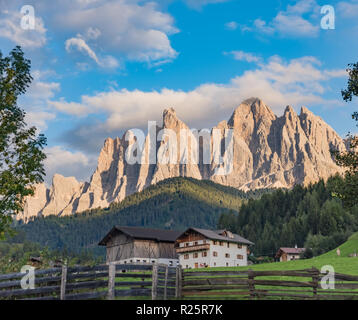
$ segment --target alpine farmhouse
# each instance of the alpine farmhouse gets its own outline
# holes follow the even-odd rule
[[[278,259],[279,259],[280,262],[287,261],[296,260],[300,259],[300,255],[305,251],[305,248],[298,248],[296,245],[294,248],[282,247],[277,251],[275,258]]]
[[[249,246],[254,244],[252,242],[226,230],[215,230],[217,231],[194,228],[189,228],[177,238],[175,244],[176,252],[178,253],[180,265],[185,269],[192,268],[217,267],[248,266],[247,256],[249,251]]]

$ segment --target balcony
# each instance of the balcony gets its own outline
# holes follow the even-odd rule
[[[210,248],[210,244],[199,244],[197,245],[193,245],[189,246],[181,247],[176,248],[176,252],[179,253],[191,252],[195,251],[199,251],[208,250]]]

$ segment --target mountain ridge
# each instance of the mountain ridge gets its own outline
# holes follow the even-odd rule
[[[122,201],[125,197],[160,181],[179,176],[211,181],[243,190],[251,190],[263,188],[291,188],[297,184],[306,185],[343,171],[333,161],[329,150],[334,149],[342,151],[346,149],[345,141],[325,122],[306,108],[302,107],[299,116],[291,106],[287,106],[282,117],[276,116],[270,108],[257,98],[251,98],[242,102],[234,111],[228,121],[222,120],[214,129],[233,129],[233,172],[221,176],[213,174],[219,166],[211,159],[211,164],[204,164],[201,158],[198,164],[189,163],[185,164],[128,164],[125,160],[125,152],[129,144],[124,134],[122,138],[107,138],[98,158],[98,165],[89,182],[79,182],[73,177],[66,178],[58,174],[54,175],[52,185],[49,190],[42,184],[36,187],[35,197],[27,199],[24,212],[18,217],[25,221],[35,216],[59,215],[64,216],[91,209],[108,207],[111,203]],[[188,129],[187,125],[178,118],[173,107],[163,111],[163,126],[156,128],[156,134],[162,129],[172,129],[179,140],[179,129]],[[156,152],[163,145],[164,141],[157,141]],[[145,148],[150,143],[149,134],[145,140]],[[199,151],[203,153],[202,143]]]
[[[71,251],[82,252],[88,250],[105,254],[105,248],[98,247],[98,243],[114,225],[133,226],[141,226],[153,228],[166,229],[184,230],[190,226],[210,229],[216,228],[219,217],[223,213],[237,213],[241,205],[251,199],[257,199],[273,190],[266,189],[244,192],[232,187],[225,186],[206,180],[199,180],[192,178],[176,177],[161,181],[141,191],[130,195],[120,202],[111,204],[107,209],[92,209],[72,215],[60,216],[33,217],[26,223],[17,222],[16,230],[18,234],[12,241],[18,242],[22,239],[60,250],[67,249]]]

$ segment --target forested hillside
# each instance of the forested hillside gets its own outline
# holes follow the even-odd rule
[[[174,178],[163,181],[140,192],[129,196],[120,203],[113,204],[107,209],[93,210],[71,216],[62,217],[52,216],[44,218],[37,218],[27,224],[19,225],[16,229],[21,233],[13,241],[25,237],[27,241],[35,242],[53,249],[63,249],[76,252],[94,252],[99,255],[104,255],[104,249],[98,247],[98,243],[114,225],[141,226],[183,230],[189,226],[205,228],[216,228],[220,214],[227,212],[237,212],[244,200],[251,198],[257,198],[268,190],[254,191],[246,193],[230,187],[226,187],[209,181],[204,181],[188,178]]]
[[[254,242],[253,252],[257,255],[273,255],[279,247],[291,247],[297,245],[301,247],[311,248],[310,254],[317,255],[332,249],[344,242],[351,233],[358,230],[358,206],[345,210],[340,200],[334,196],[335,185],[344,183],[343,179],[337,176],[329,179],[326,183],[322,181],[308,187],[296,186],[291,191],[278,190],[269,194],[264,194],[260,199],[250,200],[240,208],[239,213],[224,213],[219,220],[219,228],[227,228],[249,239]]]

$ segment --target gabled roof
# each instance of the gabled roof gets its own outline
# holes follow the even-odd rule
[[[225,241],[229,242],[246,244],[250,245],[254,245],[254,243],[236,234],[232,233],[233,238],[222,235],[226,230],[212,230],[196,228],[188,228],[183,234],[182,232],[180,236],[184,234],[186,232],[192,230],[198,233],[199,233],[205,237],[212,240]]]
[[[282,254],[280,253],[293,254],[299,254],[303,252],[304,250],[305,252],[305,248],[296,248],[280,247],[276,255],[278,257]]]
[[[174,243],[177,238],[182,232],[178,231],[170,230],[156,229],[140,227],[116,226],[114,226],[109,232],[99,243],[99,245],[105,246],[109,239],[116,233],[121,232],[135,239],[148,240],[152,240],[160,242],[172,242]]]

